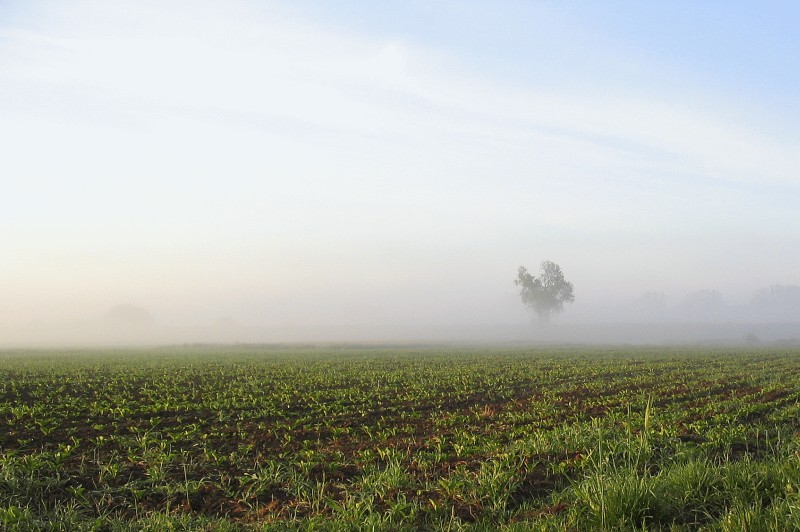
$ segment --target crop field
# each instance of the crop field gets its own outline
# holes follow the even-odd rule
[[[0,353],[0,530],[284,530],[288,529],[381,530],[642,530],[800,530],[800,351],[787,349],[685,348],[260,348],[243,346],[86,351],[7,351]]]

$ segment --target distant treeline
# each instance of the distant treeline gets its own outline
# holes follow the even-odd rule
[[[749,303],[736,305],[727,303],[720,291],[711,289],[700,290],[689,294],[675,305],[669,305],[665,294],[656,292],[648,292],[635,299],[627,309],[620,309],[625,313],[644,321],[720,321],[791,322],[800,320],[800,286],[792,285],[774,285],[757,291]]]

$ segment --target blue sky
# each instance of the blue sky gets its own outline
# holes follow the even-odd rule
[[[674,304],[694,289],[719,289],[729,302],[746,302],[757,289],[774,284],[800,284],[800,151],[798,70],[800,6],[793,2],[150,2],[4,2],[0,9],[0,175],[5,193],[0,200],[0,231],[7,258],[0,263],[5,292],[0,299],[0,327],[20,327],[32,320],[91,320],[121,301],[141,305],[167,324],[201,324],[224,318],[271,327],[393,323],[507,323],[527,320],[511,283],[516,267],[553,259],[576,285],[576,303],[562,319],[592,320],[610,306],[626,304],[645,291],[663,291]]]
[[[703,90],[719,90],[734,99],[737,95],[760,96],[767,90],[771,96],[765,107],[775,104],[797,111],[796,93],[800,85],[800,74],[791,66],[799,45],[795,29],[800,16],[800,6],[795,2],[568,2],[394,2],[376,7],[375,2],[295,3],[311,19],[357,30],[365,34],[411,41],[448,51],[479,71],[521,82],[533,82],[578,91],[586,90],[588,72],[591,87],[637,87],[655,90],[672,87],[701,94]]]

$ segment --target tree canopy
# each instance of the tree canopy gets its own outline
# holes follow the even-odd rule
[[[546,259],[540,266],[540,273],[538,277],[531,275],[525,266],[519,266],[517,279],[513,283],[520,288],[520,296],[523,303],[526,307],[534,311],[542,322],[547,322],[553,313],[559,313],[563,311],[565,303],[574,303],[574,286],[566,280],[560,266]]]

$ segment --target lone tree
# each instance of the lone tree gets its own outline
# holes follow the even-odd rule
[[[531,309],[538,315],[540,322],[547,323],[552,313],[558,313],[563,311],[564,303],[574,303],[573,285],[565,279],[560,267],[556,264],[546,260],[541,263],[539,277],[532,276],[524,266],[519,266],[517,279],[513,283],[520,288],[520,296],[523,303],[526,307]]]

